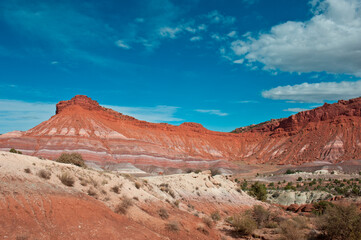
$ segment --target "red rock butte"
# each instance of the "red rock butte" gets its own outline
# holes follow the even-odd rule
[[[151,123],[142,121],[101,106],[95,101],[86,96],[78,95],[68,101],[61,101],[56,106],[56,114],[48,120],[25,132],[16,131],[0,135],[0,150],[8,150],[14,148],[21,151],[25,154],[39,156],[54,159],[64,152],[79,152],[87,160],[102,163],[108,162],[117,163],[131,163],[137,165],[150,165],[169,168],[206,168],[213,167],[234,168],[234,161],[243,161],[251,163],[290,164],[301,164],[307,162],[321,161],[334,162],[361,158],[361,98],[324,105],[313,110],[301,112],[284,119],[273,120],[256,125],[236,129],[231,133],[211,131],[196,123],[184,123],[178,126],[162,123]]]

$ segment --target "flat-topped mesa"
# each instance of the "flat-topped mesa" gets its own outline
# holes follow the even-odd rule
[[[300,112],[287,118],[281,119],[277,119],[262,123],[241,128],[236,129],[232,132],[238,133],[247,132],[257,132],[270,133],[274,134],[286,132],[296,132],[306,126],[310,123],[316,123],[328,121],[333,120],[337,118],[344,117],[361,117],[361,97],[353,99],[347,101],[341,100],[336,103],[330,104],[326,103],[322,106],[314,109]]]
[[[56,106],[56,114],[58,114],[65,109],[70,106],[74,106],[75,105],[80,106],[85,109],[88,110],[100,110],[104,108],[100,106],[98,102],[84,95],[76,95],[70,100],[64,101],[60,101]]]

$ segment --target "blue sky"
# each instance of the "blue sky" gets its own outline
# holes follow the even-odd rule
[[[34,0],[1,0],[0,8],[0,133],[16,130],[27,130],[54,115],[56,103],[61,100],[67,100],[78,94],[85,94],[101,104],[143,120],[154,122],[166,122],[177,125],[183,122],[197,122],[212,130],[229,131],[239,127],[283,117],[330,102],[361,96],[361,0],[237,0],[233,1],[201,0],[174,1],[168,0],[114,1]]]

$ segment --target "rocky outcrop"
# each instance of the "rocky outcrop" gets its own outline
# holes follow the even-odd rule
[[[83,95],[79,95],[68,101],[62,101],[57,104],[56,115],[28,131],[8,133],[0,136],[0,150],[8,150],[13,147],[26,154],[46,157],[53,159],[60,155],[63,151],[81,153],[86,160],[98,162],[129,163],[136,165],[152,165],[164,168],[208,168],[213,167],[232,168],[236,166],[231,163],[240,160],[252,163],[295,164],[316,161],[338,162],[348,160],[361,158],[361,98],[353,99],[332,104],[327,104],[313,110],[302,112],[285,119],[272,120],[267,122],[238,129],[231,133],[227,133],[211,131],[196,123],[184,123],[179,126],[162,123],[157,124],[138,120],[132,117],[101,106],[95,101]]]

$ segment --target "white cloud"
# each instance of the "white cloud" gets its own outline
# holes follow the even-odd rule
[[[177,27],[173,28],[169,27],[162,27],[159,31],[160,36],[162,36],[164,38],[168,38],[175,39],[177,34],[178,33],[182,31],[182,29]]]
[[[202,37],[199,36],[195,36],[191,38],[190,37],[190,41],[195,42],[193,41],[198,41],[202,40]]]
[[[309,110],[310,109],[300,108],[289,108],[282,110],[284,111],[296,113]]]
[[[332,82],[308,83],[304,83],[297,85],[293,85],[281,86],[268,90],[262,92],[262,97],[277,100],[289,100],[299,102],[304,102],[319,103],[323,102],[327,100],[332,101],[336,100],[345,99],[344,100],[361,96],[361,80],[354,82]]]
[[[212,115],[223,116],[227,116],[228,114],[229,113],[224,113],[219,110],[213,110],[199,109],[194,110],[197,112],[203,113],[207,113]]]
[[[233,63],[238,64],[243,64],[244,63],[244,59],[237,59],[239,60],[234,60]]]
[[[231,16],[225,16],[220,13],[216,10],[213,11],[208,13],[206,16],[211,22],[212,23],[232,24],[236,21],[236,18]]]
[[[257,62],[264,64],[264,70],[273,69],[290,72],[326,72],[336,74],[341,74],[343,73],[361,76],[361,0],[314,0],[310,2],[313,17],[309,21],[304,22],[290,21],[272,27],[268,33],[260,33],[254,38],[248,35],[241,39],[233,42],[231,47],[235,55],[244,57],[249,63],[254,64]]]
[[[160,105],[153,107],[137,107],[117,106],[107,105],[104,107],[110,108],[121,113],[137,118],[137,119],[152,122],[175,122],[182,121],[184,120],[176,117],[175,118],[175,114],[179,108],[179,107]]]
[[[236,31],[232,31],[228,33],[227,36],[231,38],[233,38],[237,36],[237,32]]]
[[[119,47],[125,49],[130,49],[131,47],[122,40],[118,40],[114,43]]]

